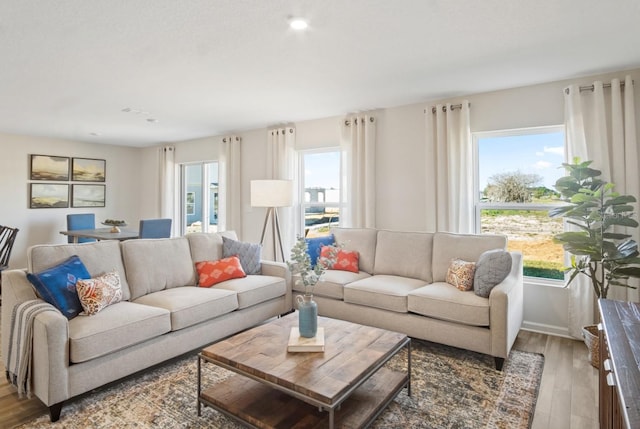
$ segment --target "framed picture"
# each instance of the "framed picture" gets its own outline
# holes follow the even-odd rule
[[[72,207],[105,207],[105,185],[72,184]]]
[[[69,181],[69,168],[70,158],[66,157],[42,155],[30,155],[30,179],[33,180],[60,181]]]
[[[103,159],[73,158],[72,161],[72,181],[97,182],[105,182],[106,161]]]
[[[41,183],[30,183],[30,208],[65,208],[69,207],[69,184]]]

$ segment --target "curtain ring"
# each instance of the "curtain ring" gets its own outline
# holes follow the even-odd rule
[[[290,135],[291,134],[294,132],[293,128],[289,128]]]
[[[374,118],[372,117],[369,118],[370,122],[374,123],[372,122],[374,122]]]

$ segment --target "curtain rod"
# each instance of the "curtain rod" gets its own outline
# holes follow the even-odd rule
[[[594,91],[595,87],[594,84],[590,84],[592,85],[587,85],[579,86],[579,90],[580,92],[589,91]],[[604,83],[602,88],[609,88],[611,87],[611,83]],[[625,84],[625,80],[620,82],[620,88],[624,88]],[[567,86],[564,91],[567,95],[570,93],[570,90]],[[635,83],[632,79],[632,85],[636,84]]]
[[[460,109],[462,108],[462,104],[461,103],[459,104],[455,104],[450,106],[451,110]],[[433,114],[435,114],[437,109],[436,106],[432,106],[432,108],[431,110]],[[446,105],[443,105],[442,107],[442,111],[445,112],[447,111]],[[468,103],[468,107],[470,107],[472,103]],[[427,110],[425,108],[425,114]]]

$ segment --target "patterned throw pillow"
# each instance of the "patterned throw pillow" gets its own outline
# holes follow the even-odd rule
[[[70,320],[82,312],[82,307],[76,291],[76,284],[78,280],[91,278],[85,266],[77,255],[73,255],[62,263],[37,273],[28,273],[27,278],[33,285],[38,296],[61,311],[62,314]]]
[[[216,284],[230,279],[247,277],[237,256],[230,256],[232,257],[225,258],[215,261],[204,261],[195,263],[199,278],[199,287],[210,287]]]
[[[473,288],[473,284],[475,268],[475,262],[468,262],[457,258],[451,260],[446,277],[446,282],[456,287],[462,291],[469,291]]]
[[[311,266],[315,268],[317,261],[321,254],[321,248],[324,246],[329,246],[334,245],[335,242],[333,234],[329,234],[331,235],[309,238],[304,238],[307,245],[307,254],[309,255]]]
[[[488,298],[492,289],[498,284],[502,282],[510,273],[512,266],[512,259],[511,255],[508,251],[501,249],[494,249],[482,253],[477,262],[474,278],[474,291],[476,295],[486,298]]]
[[[333,246],[323,246],[321,249],[320,258],[318,263],[322,264],[330,270],[339,270],[357,273],[359,272],[359,253],[356,251],[349,251],[342,249],[337,249]],[[328,261],[332,253],[335,255],[335,261],[332,265]]]
[[[85,313],[89,316],[94,315],[103,309],[122,300],[122,291],[120,278],[117,272],[113,271],[94,278],[83,280],[79,280],[76,285],[78,296]]]
[[[243,269],[246,274],[261,274],[261,253],[262,245],[260,244],[247,243],[234,240],[223,236],[223,257],[225,258],[233,256],[238,256]]]

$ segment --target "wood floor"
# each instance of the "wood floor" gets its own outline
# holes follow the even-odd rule
[[[521,350],[545,354],[545,364],[532,429],[598,429],[598,385],[597,370],[589,364],[586,347],[583,342],[552,336],[524,331],[520,331],[514,348]],[[46,407],[37,399],[18,399],[15,389],[7,383],[5,377],[0,378],[0,428],[11,428],[47,411]],[[0,369],[4,373],[5,368],[0,363]]]

